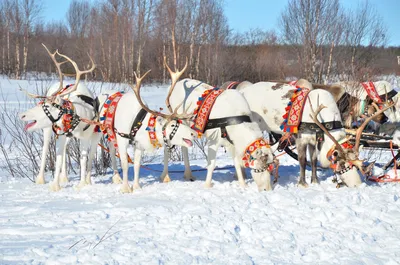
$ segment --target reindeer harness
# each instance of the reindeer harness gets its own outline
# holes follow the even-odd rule
[[[103,125],[98,128],[106,135],[106,139],[113,143],[116,148],[118,147],[116,141],[115,133],[122,137],[129,139],[131,144],[133,144],[137,133],[142,126],[145,118],[148,113],[145,109],[141,108],[137,114],[132,124],[130,132],[128,133],[119,132],[114,126],[114,123],[117,106],[119,101],[123,95],[124,92],[118,92],[108,97],[106,101],[103,106],[105,109],[101,118],[100,116],[100,121],[104,121]],[[162,147],[157,138],[156,131],[157,120],[156,120],[157,116],[151,115],[149,119],[147,124],[146,131],[148,131],[149,139],[150,143],[156,148]],[[166,132],[166,127],[167,123],[164,124],[162,130],[163,138],[163,142],[170,152],[175,146],[171,146],[170,142],[173,138],[178,130],[179,126],[182,122],[181,120],[177,120],[177,122],[168,138],[167,139]]]
[[[72,137],[72,133],[80,123],[81,119],[76,113],[73,103],[67,99],[62,99],[63,102],[62,105],[53,102],[49,105],[43,101],[39,102],[45,114],[53,124],[52,127],[53,132],[58,136],[64,135],[68,137]],[[92,98],[88,96],[82,95],[77,95],[77,97],[93,107],[95,111],[95,118],[97,114],[97,107],[96,101]],[[49,111],[50,106],[56,108],[60,111],[55,119]],[[63,128],[59,127],[56,123],[61,119],[62,119]],[[90,126],[88,123],[82,131],[86,131]],[[67,85],[63,90],[58,93],[59,95],[61,92],[73,85]]]
[[[215,87],[215,88],[204,91],[204,92],[197,102],[198,107],[195,109],[194,114],[196,115],[194,119],[194,124],[190,127],[197,132],[200,138],[206,130],[220,128],[221,132],[221,138],[224,138],[233,145],[233,142],[230,138],[226,128],[228,126],[236,125],[241,124],[246,122],[251,123],[252,121],[248,115],[240,115],[236,116],[213,119],[209,119],[210,114],[213,106],[218,96],[222,94],[226,89],[221,89]],[[245,151],[242,159],[246,168],[254,165],[255,159],[252,155],[254,152],[263,147],[270,147],[264,139],[257,139],[247,147]],[[257,169],[252,169],[254,172],[259,173],[263,172],[268,169],[271,169],[270,164],[267,168]],[[227,89],[235,89],[239,82],[233,82],[228,85]]]

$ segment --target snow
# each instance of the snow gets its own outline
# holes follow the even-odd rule
[[[147,164],[148,169],[141,169],[140,183],[143,188],[130,194],[120,194],[118,185],[111,183],[111,172],[104,176],[93,176],[93,185],[77,191],[78,176],[69,176],[71,180],[60,192],[50,192],[47,185],[36,185],[25,179],[14,179],[0,172],[0,264],[228,264],[399,264],[400,258],[400,185],[395,183],[378,184],[369,182],[364,183],[357,189],[345,188],[336,189],[330,170],[319,170],[320,184],[303,189],[296,186],[299,171],[298,162],[287,156],[281,156],[280,179],[272,192],[258,192],[254,181],[247,178],[248,188],[241,188],[235,179],[233,168],[216,171],[213,177],[214,188],[209,189],[204,187],[206,171],[193,172],[197,179],[193,182],[183,181],[183,173],[171,173],[171,183],[162,183],[158,181],[161,164]],[[19,85],[33,86],[29,82],[0,79],[0,87],[10,101],[27,101],[19,92],[15,92]],[[165,93],[165,86],[149,86],[143,90],[144,98],[149,102],[151,107],[162,106]],[[220,149],[217,164],[219,168],[232,165],[232,160]],[[203,169],[206,165],[206,160],[191,160],[192,169]],[[183,170],[183,163],[170,163],[170,170]],[[95,89],[110,88],[112,84],[91,84]],[[310,183],[311,172],[307,170],[307,182]],[[132,182],[133,167],[128,171]],[[386,160],[388,156],[381,155],[382,160]],[[48,174],[47,181],[51,180]]]

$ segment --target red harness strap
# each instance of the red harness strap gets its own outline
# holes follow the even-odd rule
[[[150,119],[149,117],[148,125],[146,129],[148,131],[150,143],[156,148],[162,147],[162,146],[159,142],[157,138],[156,132],[155,127],[156,129],[156,120],[157,116],[151,115]]]
[[[336,146],[334,144],[329,151],[327,153],[327,158],[331,163],[330,168],[336,171],[337,165],[337,157],[333,155]],[[353,145],[347,142],[350,139],[346,138],[344,140],[340,141],[339,142],[344,149],[352,149],[353,147]]]
[[[281,126],[281,129],[285,132],[293,133],[297,133],[298,132],[298,128],[301,122],[303,111],[306,101],[308,94],[310,90],[306,88],[302,88],[298,87],[293,94],[290,102],[289,102],[287,107],[285,108],[286,112],[283,116],[284,120]]]
[[[271,148],[270,147],[270,146],[264,139],[260,138],[258,139],[257,139],[248,146],[245,151],[243,156],[242,161],[244,161],[244,166],[247,167],[254,166],[255,159],[254,158],[252,155],[255,151],[263,147]]]
[[[194,112],[196,116],[194,120],[194,124],[190,127],[197,132],[199,137],[204,133],[212,108],[217,98],[224,90],[218,89],[219,88],[214,88],[212,89],[206,90],[199,99],[197,103],[198,106]]]
[[[226,89],[236,89],[237,85],[239,85],[239,83],[240,82],[234,81],[232,82],[228,85]]]
[[[363,82],[365,83],[361,83],[364,89],[370,98],[375,102],[380,104],[383,103],[379,95],[373,82]]]
[[[104,121],[103,122],[102,126],[100,126],[100,130],[106,135],[106,139],[114,144],[114,147],[117,148],[118,146],[116,140],[116,136],[114,130],[114,124],[115,114],[119,100],[123,97],[123,92],[118,92],[113,94],[106,100],[106,101],[103,107],[104,107],[103,117],[100,117],[100,121]]]

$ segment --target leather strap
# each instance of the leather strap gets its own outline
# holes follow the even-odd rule
[[[309,132],[308,133],[320,132],[322,131],[317,124],[313,123],[303,122],[302,121],[299,127],[299,131],[305,133]],[[332,121],[330,122],[323,122],[322,125],[328,130],[332,130],[344,128],[341,121]]]
[[[130,133],[124,133],[118,132],[114,127],[114,131],[119,135],[122,137],[129,139],[133,142],[138,130],[141,128],[143,120],[145,119],[147,113],[149,112],[145,111],[147,110],[141,109],[140,110],[136,116],[134,121],[132,124],[131,128]]]
[[[221,136],[222,138],[226,138],[231,144],[233,144],[232,140],[230,138],[226,129],[226,126],[228,126],[240,124],[246,122],[252,122],[249,116],[245,115],[240,115],[242,116],[236,116],[223,118],[213,119],[209,119],[205,127],[205,131],[209,129],[220,128],[221,128]]]

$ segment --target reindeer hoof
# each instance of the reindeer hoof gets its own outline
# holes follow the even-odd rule
[[[205,183],[205,187],[207,188],[211,188],[215,185],[212,183]]]
[[[81,189],[87,185],[86,180],[82,181],[79,181],[81,182],[77,185],[75,187],[76,190],[80,190]]]
[[[161,181],[164,183],[165,183],[171,182],[171,180],[168,174],[167,175],[163,177]]]
[[[59,184],[57,183],[51,182],[53,183],[50,183],[49,187],[50,191],[56,192],[61,190],[61,188]]]
[[[243,183],[239,183],[240,187],[245,188],[249,187],[248,186],[244,181]]]
[[[304,182],[300,182],[296,185],[300,188],[308,188],[308,184]]]
[[[196,180],[196,176],[195,178],[191,173],[186,173],[188,174],[184,174],[184,179],[187,181],[195,181]]]
[[[133,190],[136,190],[141,189],[140,183],[139,185],[138,183],[136,184],[137,183],[133,184]]]
[[[315,184],[319,184],[319,180],[317,179],[315,179],[310,181],[312,182],[310,183]]]
[[[67,176],[65,175],[61,176],[60,177],[60,184],[65,184],[69,182],[69,180]]]
[[[90,176],[85,179],[87,185],[92,185],[91,177]]]
[[[119,173],[115,173],[112,178],[113,185],[114,184],[121,184],[122,182],[121,175],[120,177]]]
[[[45,180],[44,177],[37,177],[35,181],[35,184],[41,185],[45,184]]]
[[[131,193],[133,192],[132,188],[128,185],[122,185],[121,190],[120,188],[121,193]]]

